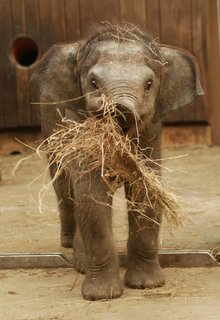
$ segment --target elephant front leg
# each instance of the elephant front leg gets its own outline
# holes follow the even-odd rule
[[[144,216],[131,211],[129,214],[129,231],[128,248],[127,267],[127,271],[125,275],[125,282],[128,287],[141,289],[158,287],[164,285],[165,281],[164,274],[159,264],[158,255],[158,240],[159,226],[155,223],[151,221]],[[154,216],[153,211],[149,209],[146,214],[152,218]]]
[[[111,198],[107,194],[106,186],[100,181],[93,180],[91,176],[89,180],[82,181],[83,179],[77,184],[76,198],[77,216],[79,227],[85,250],[85,278],[82,287],[82,294],[84,298],[90,300],[109,299],[119,297],[122,293],[122,285],[120,280],[118,260],[113,241],[111,219]]]

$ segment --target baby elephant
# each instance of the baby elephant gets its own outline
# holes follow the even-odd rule
[[[159,45],[154,42],[151,37],[136,28],[108,26],[87,40],[69,44],[55,45],[42,57],[32,77],[32,81],[38,86],[41,105],[41,116],[42,130],[45,138],[52,134],[61,120],[60,114],[65,117],[79,121],[85,120],[85,114],[89,117],[100,114],[103,102],[103,96],[111,101],[121,112],[117,120],[124,133],[134,137],[139,137],[138,142],[143,151],[154,159],[160,159],[160,120],[162,116],[191,102],[204,93],[200,83],[198,67],[195,58],[187,52],[169,46]],[[61,227],[61,246],[74,248],[74,258],[76,270],[85,271],[85,277],[82,287],[82,294],[85,299],[94,300],[120,297],[124,289],[120,280],[118,259],[112,235],[111,208],[112,197],[108,193],[107,185],[103,181],[99,173],[85,174],[77,180],[78,165],[70,165],[70,171],[74,169],[74,175],[59,176],[54,185],[59,204]],[[141,289],[162,286],[165,281],[164,275],[160,267],[158,259],[158,235],[159,227],[149,219],[130,210],[128,214],[129,224],[129,237],[127,247],[127,270],[125,276],[125,283],[128,287]],[[160,222],[161,214],[149,208],[145,215]],[[131,196],[129,187],[125,186],[125,191],[127,199]],[[53,177],[57,167],[53,164],[50,171]]]

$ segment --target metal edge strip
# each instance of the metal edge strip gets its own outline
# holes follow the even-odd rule
[[[73,262],[71,260],[61,253],[41,253],[37,254],[29,253],[9,253],[7,254],[0,254],[0,269],[15,269],[22,268],[20,269],[37,268],[64,268],[73,267]],[[210,251],[204,250],[159,250],[159,260],[162,267],[182,267],[186,268],[195,267],[216,267],[220,266],[220,264],[213,256]],[[126,267],[127,261],[127,252],[119,252],[119,261],[120,267]]]

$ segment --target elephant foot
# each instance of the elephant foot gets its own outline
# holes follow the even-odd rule
[[[73,248],[73,235],[71,231],[71,233],[69,232],[61,232],[61,246],[67,248]]]
[[[93,277],[86,276],[82,288],[82,294],[85,299],[94,301],[95,300],[110,299],[117,298],[121,296],[123,292],[123,288],[120,279],[119,275],[102,274],[101,276]]]
[[[148,263],[142,266],[138,265],[139,264],[135,265],[129,266],[127,271],[125,275],[125,283],[128,287],[137,289],[154,288],[163,286],[165,283],[165,276],[158,262],[153,263],[155,262],[149,263],[148,261]]]

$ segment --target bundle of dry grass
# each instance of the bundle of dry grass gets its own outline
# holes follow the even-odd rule
[[[129,184],[132,191],[131,198],[128,202],[129,208],[138,213],[146,216],[146,208],[151,207],[157,212],[162,212],[168,220],[170,222],[177,226],[181,225],[183,221],[183,216],[175,196],[164,188],[159,178],[151,167],[153,160],[145,156],[138,146],[128,136],[123,134],[122,129],[119,127],[114,119],[115,113],[118,112],[115,108],[104,102],[103,114],[102,118],[94,117],[87,118],[83,123],[72,121],[66,119],[62,119],[63,124],[45,141],[39,146],[39,150],[45,151],[49,156],[49,163],[57,163],[57,171],[54,180],[64,171],[68,171],[69,163],[73,161],[77,161],[77,165],[82,169],[81,174],[99,170],[101,176],[108,186],[111,194],[113,195],[116,189],[123,183]]]

